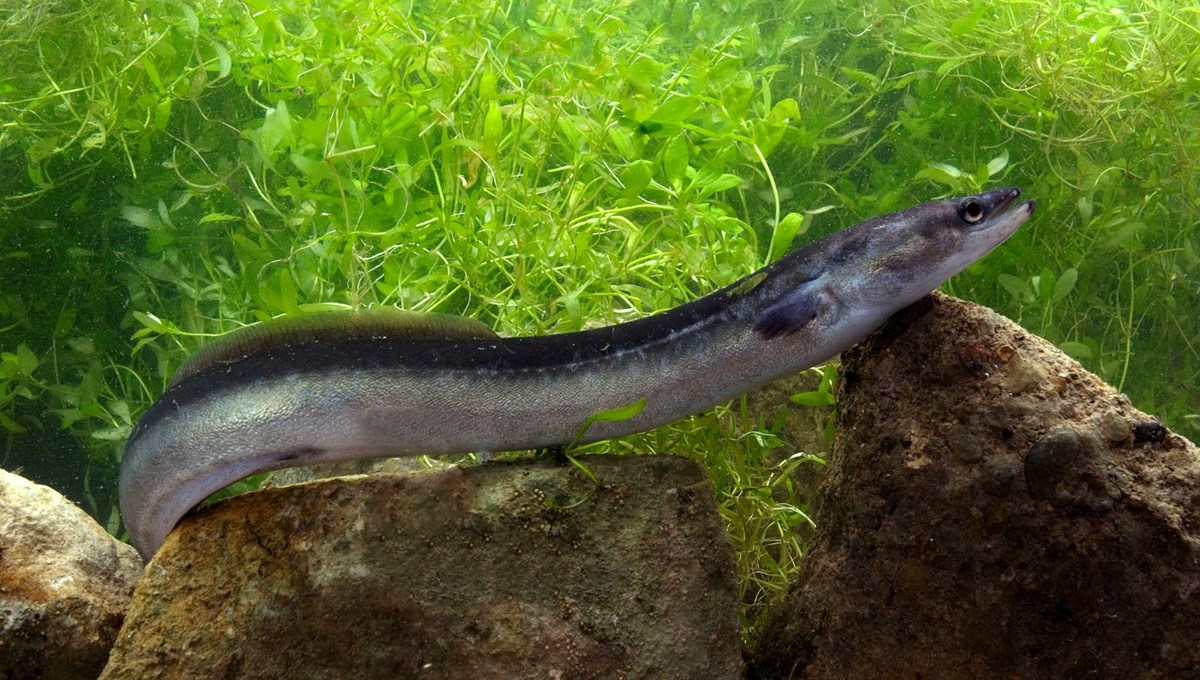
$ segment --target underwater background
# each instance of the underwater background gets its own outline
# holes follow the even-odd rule
[[[1003,246],[944,286],[945,291],[989,306],[1053,342],[1186,437],[1200,439],[1200,10],[1189,2],[810,2],[746,1],[430,2],[255,0],[7,0],[0,13],[0,466],[60,490],[119,536],[115,481],[125,438],[184,358],[210,338],[264,318],[329,309],[387,306],[472,316],[508,335],[557,333],[637,318],[712,292],[803,243],[866,218],[932,199],[1015,185],[1039,202],[1036,216]],[[745,624],[784,587],[802,552],[807,500],[796,493],[791,472],[820,458],[784,447],[769,416],[750,411],[744,402],[598,449],[691,455],[707,465],[741,562]],[[819,389],[796,396],[796,404],[829,405],[835,370],[827,369]]]

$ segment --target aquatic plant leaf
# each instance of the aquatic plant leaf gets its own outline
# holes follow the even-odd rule
[[[499,106],[494,100],[490,105],[484,121],[483,130],[483,147],[486,153],[490,156],[494,156],[503,132],[503,116]]]
[[[999,156],[998,156],[990,160],[987,165],[987,173],[989,178],[997,175],[1008,165],[1009,159],[1009,154],[1006,148]]]
[[[596,413],[589,417],[587,425],[597,422],[618,422],[630,419],[637,415],[645,408],[647,401],[645,396],[632,403],[623,406],[605,410]]]
[[[496,87],[498,80],[497,71],[489,65],[484,70],[479,79],[479,96],[481,101],[486,102],[490,102],[497,98],[497,91]]]
[[[123,400],[112,400],[107,403],[109,412],[122,422],[128,425],[132,425],[131,415],[128,403]]]
[[[261,129],[260,141],[264,158],[269,159],[281,144],[290,143],[293,135],[292,122],[286,103],[281,100],[275,107],[268,110]]]
[[[30,377],[40,364],[36,354],[25,344],[19,344],[17,348],[16,355],[17,366],[21,374]]]
[[[817,390],[790,395],[789,399],[792,403],[803,406],[811,406],[815,407],[832,405],[835,401],[834,395],[827,391],[821,391]]]
[[[120,441],[124,440],[128,437],[132,427],[128,425],[120,425],[93,431],[90,436],[95,439],[107,441]]]
[[[565,448],[568,452],[577,445],[592,425],[597,422],[618,422],[630,419],[638,415],[646,407],[647,399],[643,397],[632,403],[611,409],[600,411],[588,417],[581,427],[571,443]]]
[[[972,31],[983,17],[985,12],[989,9],[989,5],[985,3],[980,3],[970,12],[963,15],[951,23],[951,36],[955,38],[960,38],[966,35]]]
[[[672,96],[662,103],[647,120],[662,124],[675,124],[683,122],[692,116],[700,107],[701,103],[698,98],[687,96]]]
[[[180,334],[179,330],[172,322],[161,319],[153,314],[141,312],[134,310],[131,315],[145,328],[140,329],[134,333],[132,337],[136,338],[141,337],[149,333],[168,334]]]
[[[1073,289],[1078,279],[1079,271],[1073,267],[1063,272],[1059,277],[1055,283],[1054,289],[1050,300],[1051,304],[1057,304],[1067,297]]]
[[[608,127],[607,132],[610,141],[614,146],[620,155],[624,157],[630,157],[634,155],[635,151],[632,135],[623,127],[614,125]]]
[[[92,134],[83,139],[81,143],[81,148],[86,151],[103,148],[107,140],[107,135],[103,130]]]
[[[1087,345],[1081,342],[1073,341],[1069,341],[1057,344],[1057,347],[1066,354],[1071,357],[1078,360],[1083,360],[1090,359],[1093,355],[1092,349]]]
[[[149,59],[142,59],[139,63],[145,73],[158,92],[165,92],[163,85],[162,78],[154,64],[153,60]]]
[[[934,72],[939,77],[943,77],[960,67],[965,61],[955,58],[949,58],[942,61]]]
[[[0,427],[14,434],[22,434],[28,431],[26,428],[6,415],[2,412],[0,412]]]
[[[767,257],[767,262],[772,262],[786,254],[797,235],[807,230],[806,216],[793,212],[788,214],[780,220],[773,231]]]
[[[713,194],[732,189],[743,183],[742,178],[736,175],[726,173],[715,177],[710,173],[701,171],[694,179],[693,183],[699,189],[700,199]]]
[[[842,67],[838,70],[869,91],[874,91],[879,88],[880,80],[877,76],[868,72],[853,68],[847,67]]]
[[[668,143],[663,154],[663,167],[666,178],[673,183],[681,181],[685,175],[688,167],[689,155],[687,138],[681,134],[671,139]]]
[[[1093,205],[1092,197],[1088,194],[1084,194],[1079,197],[1076,204],[1082,223],[1086,225],[1092,220],[1094,203]]]
[[[157,210],[159,219],[166,227],[174,229],[175,226],[170,216],[170,211],[163,200],[159,199],[157,203]]]
[[[647,160],[640,160],[628,165],[621,173],[620,180],[625,189],[623,194],[627,198],[632,198],[640,194],[649,184],[653,175],[652,163]]]
[[[774,123],[785,123],[800,117],[799,105],[795,99],[789,97],[776,102],[772,107],[767,117],[768,121]]]
[[[1002,273],[997,276],[998,283],[1016,299],[1025,302],[1029,302],[1033,300],[1035,296],[1032,288],[1028,282],[1013,275]]]
[[[639,85],[649,85],[662,71],[664,66],[648,55],[644,54],[639,54],[630,61],[619,65],[618,70],[621,75]]]
[[[312,180],[332,179],[335,175],[333,170],[328,163],[323,160],[317,160],[307,157],[300,153],[294,153],[289,155],[289,159],[296,168],[307,177]]]
[[[120,208],[121,216],[127,221],[136,226],[146,229],[153,230],[163,228],[163,225],[157,214],[149,209],[133,205],[125,205]]]
[[[232,66],[232,61],[230,53],[223,43],[215,40],[212,45],[217,55],[218,63],[218,80],[227,76],[231,72]]]
[[[956,189],[962,184],[961,179],[964,174],[959,168],[948,164],[936,162],[930,162],[927,167],[919,171],[914,175],[914,179],[929,179],[937,183]]]
[[[187,35],[194,36],[198,35],[200,26],[198,17],[193,9],[186,3],[180,3],[178,6],[184,15],[187,28]]]
[[[53,333],[56,338],[65,336],[74,329],[75,323],[79,310],[75,308],[68,307],[63,309],[63,311],[59,314],[55,324]],[[76,351],[80,351],[79,347],[75,347]]]

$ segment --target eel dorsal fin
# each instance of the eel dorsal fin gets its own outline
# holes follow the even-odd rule
[[[492,339],[499,336],[482,322],[469,318],[437,313],[419,313],[389,308],[365,310],[321,312],[304,315],[279,318],[239,329],[218,338],[204,346],[185,361],[172,377],[169,387],[218,363],[231,363],[267,349],[311,342],[329,342],[358,339]]]

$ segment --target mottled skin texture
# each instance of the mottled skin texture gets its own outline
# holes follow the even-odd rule
[[[633,419],[593,424],[580,441],[596,441],[656,427],[710,407],[780,377],[826,361],[864,337],[896,311],[915,301],[1004,241],[1033,211],[1032,201],[1006,211],[1020,192],[1013,189],[930,203],[860,223],[799,250],[731,286],[676,309],[633,322],[578,333],[524,338],[415,338],[407,331],[390,338],[374,329],[366,338],[356,331],[319,333],[307,341],[290,331],[280,343],[255,342],[234,353],[218,353],[211,366],[194,366],[147,411],[130,437],[122,463],[120,489],[122,514],[135,548],[149,559],[181,516],[208,495],[250,474],[281,467],[386,456],[531,449],[570,444],[590,415],[645,399],[645,408]]]

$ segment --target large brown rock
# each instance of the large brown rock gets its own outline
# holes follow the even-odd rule
[[[740,664],[734,554],[715,509],[711,484],[698,465],[678,457],[582,457],[597,484],[572,466],[551,461],[504,463],[418,474],[333,479],[269,490],[222,501],[185,519],[148,566],[103,678],[506,678],[738,678]]]
[[[86,513],[53,490],[0,469],[0,679],[13,680],[29,678],[94,679],[104,665],[143,565],[133,548],[112,538]]]
[[[1049,344],[986,309],[939,295],[914,305],[844,356],[838,435],[819,514],[817,540],[790,595],[759,638],[750,667],[750,678],[1200,678],[1200,452]]]

